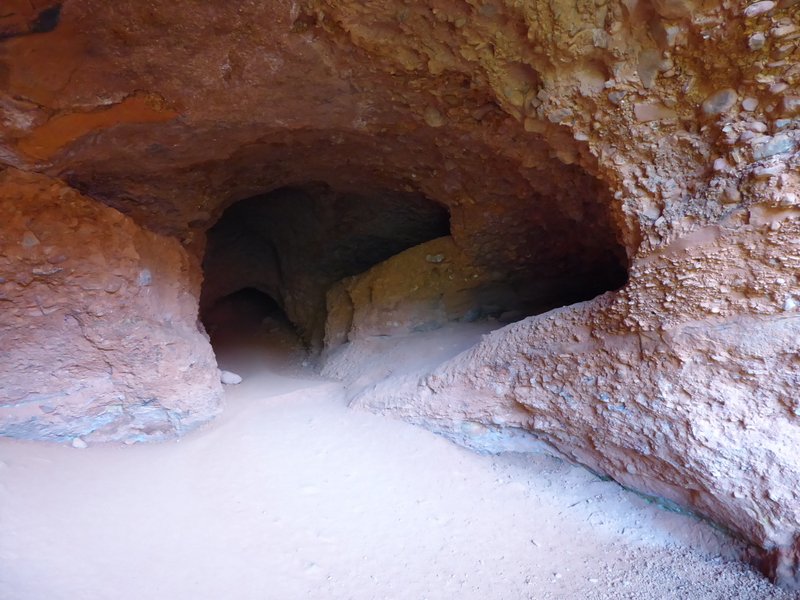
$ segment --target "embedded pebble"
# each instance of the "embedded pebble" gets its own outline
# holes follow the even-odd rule
[[[798,31],[798,26],[790,23],[773,28],[771,32],[774,37],[780,38],[794,33]]]
[[[721,172],[727,171],[730,169],[730,165],[725,158],[721,157],[714,160],[713,167],[714,171]]]
[[[220,380],[222,384],[229,385],[234,385],[238,384],[242,382],[242,377],[239,375],[230,371],[222,370],[220,373]]]
[[[728,204],[733,204],[737,203],[741,201],[741,194],[737,188],[733,186],[729,186],[723,191],[722,196],[723,203]]]
[[[769,92],[776,95],[781,93],[785,91],[789,88],[788,84],[782,81],[781,82],[777,82],[773,84],[769,87]]]
[[[71,444],[73,448],[81,449],[85,449],[89,446],[88,445],[83,439],[79,437],[74,437],[71,443]]]
[[[638,103],[634,105],[634,114],[637,120],[641,122],[647,122],[665,119],[673,119],[677,118],[677,113],[673,110],[659,103]]]
[[[744,11],[744,15],[747,17],[753,17],[767,13],[774,9],[776,3],[771,0],[762,0],[749,5]]]
[[[781,197],[778,202],[779,206],[786,208],[790,208],[798,205],[798,196],[793,193],[787,193]]]
[[[759,160],[780,154],[792,152],[795,149],[796,141],[784,134],[770,138],[762,144],[754,148],[753,155],[756,160]]]
[[[40,244],[40,242],[36,235],[29,231],[27,231],[23,234],[22,243],[23,248],[30,248]]]
[[[620,105],[621,101],[625,97],[626,93],[625,91],[613,91],[608,93],[608,98],[611,103],[615,105]]]
[[[661,62],[661,51],[653,49],[643,50],[639,55],[638,66],[638,74],[643,86],[647,89],[651,89],[655,84]]]
[[[702,110],[704,114],[711,116],[720,114],[730,109],[736,104],[738,97],[734,89],[727,88],[722,90],[718,91],[706,98],[702,105]]]
[[[759,105],[758,99],[751,97],[747,97],[742,102],[742,106],[743,110],[750,112],[754,111]]]
[[[445,124],[445,120],[442,114],[437,108],[433,107],[428,107],[424,112],[423,116],[426,123],[431,127],[437,128],[441,127]]]
[[[753,51],[759,50],[764,47],[766,42],[766,38],[764,34],[759,32],[760,33],[753,33],[748,40],[748,47]]]
[[[483,434],[486,430],[485,426],[477,422],[465,421],[461,426],[461,431],[466,434],[471,435],[479,435]]]
[[[782,100],[782,111],[788,115],[792,115],[800,113],[800,96],[785,95]]]

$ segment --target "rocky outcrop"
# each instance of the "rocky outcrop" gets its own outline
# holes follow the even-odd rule
[[[800,464],[795,448],[800,407],[793,392],[799,374],[800,320],[793,298],[797,283],[787,281],[783,267],[800,268],[800,222],[789,221],[777,233],[767,225],[731,225],[703,232],[633,267],[631,281],[622,292],[532,318],[494,332],[474,348],[422,378],[389,379],[361,393],[354,401],[357,406],[391,411],[476,449],[502,449],[504,437],[516,444],[519,431],[527,431],[565,457],[632,488],[695,511],[771,551],[779,564],[791,565],[796,558]],[[794,583],[793,575],[784,569],[781,580]],[[747,263],[747,271],[723,266]]]
[[[185,433],[220,410],[221,391],[215,361],[205,335],[197,327],[198,271],[177,241],[143,231],[126,216],[82,196],[60,182],[42,176],[8,170],[0,174],[0,221],[4,225],[0,245],[0,343],[3,359],[0,363],[0,435],[31,439],[69,440],[76,437],[94,441],[118,440],[135,441],[162,439]]]
[[[545,2],[427,0],[413,3],[316,0],[254,3],[68,0],[61,4],[12,2],[13,10],[0,17],[0,160],[6,167],[2,192],[18,215],[43,203],[59,228],[73,209],[93,224],[88,238],[72,234],[59,237],[70,261],[104,285],[88,292],[63,272],[33,275],[48,259],[38,230],[25,240],[26,216],[4,223],[4,261],[24,280],[2,283],[9,316],[1,334],[14,342],[13,397],[2,410],[8,433],[42,438],[96,430],[98,437],[136,439],[152,417],[210,418],[216,409],[217,375],[207,342],[193,327],[200,281],[207,232],[239,201],[323,181],[335,196],[427,198],[449,210],[449,230],[407,239],[404,255],[298,273],[293,234],[280,253],[258,249],[262,270],[238,275],[222,260],[220,279],[209,278],[208,298],[252,285],[273,296],[296,321],[320,338],[327,291],[330,340],[337,342],[457,319],[471,292],[441,278],[472,272],[516,291],[508,309],[537,290],[552,290],[527,312],[589,299],[500,329],[470,351],[427,374],[386,382],[362,393],[355,404],[404,416],[479,448],[501,447],[505,435],[527,436],[634,489],[666,499],[727,527],[762,550],[763,569],[788,586],[798,584],[798,464],[791,451],[800,438],[797,400],[798,218],[800,214],[800,26],[797,0],[710,3],[676,0]],[[115,393],[133,427],[91,425]],[[452,254],[408,248],[433,237],[450,239]],[[109,269],[128,255],[119,270],[127,291],[105,292]],[[456,256],[453,264],[404,262],[421,254]],[[30,422],[20,398],[49,393],[28,405],[46,407]],[[56,192],[17,192],[56,185],[9,168],[59,179]],[[57,323],[47,313],[51,305],[79,315]],[[350,246],[345,241],[314,255],[327,258]],[[143,267],[151,273],[151,286],[137,284]],[[75,203],[53,203],[52,194],[63,192]],[[74,362],[73,338],[88,359]],[[101,392],[81,396],[82,380]],[[294,264],[281,278],[266,270]],[[85,319],[100,297],[102,315]]]

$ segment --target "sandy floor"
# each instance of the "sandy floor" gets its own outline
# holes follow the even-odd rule
[[[287,346],[285,332],[274,330],[274,346],[222,351],[222,366],[241,372],[246,381],[228,389],[228,408],[221,419],[179,442],[127,447],[91,447],[84,450],[0,439],[0,600],[147,600],[344,599],[468,599],[577,598],[786,599],[799,597],[781,593],[735,560],[738,548],[709,527],[690,518],[661,510],[612,484],[550,457],[525,455],[479,456],[404,423],[346,409],[342,385],[319,378],[301,366],[302,353]]]

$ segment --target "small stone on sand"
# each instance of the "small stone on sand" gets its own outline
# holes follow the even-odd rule
[[[235,373],[228,371],[222,370],[220,373],[220,380],[222,384],[229,385],[234,385],[238,384],[242,382],[242,377]]]

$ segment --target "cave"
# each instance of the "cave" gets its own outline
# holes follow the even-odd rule
[[[535,217],[528,224],[515,222],[513,232],[521,237],[524,256],[499,254],[516,249],[513,244],[497,248],[498,256],[490,257],[458,244],[461,240],[453,235],[447,203],[433,201],[418,193],[381,189],[339,192],[323,182],[285,187],[232,203],[208,231],[204,258],[200,313],[210,332],[219,326],[208,327],[221,300],[242,289],[257,290],[274,302],[296,329],[307,347],[314,355],[360,337],[430,331],[452,322],[492,321],[499,326],[561,306],[587,300],[625,284],[627,271],[625,252],[601,207],[601,203],[591,196],[581,199],[575,210],[594,209],[589,217],[559,214],[543,223]],[[489,237],[492,247],[504,244],[502,232],[480,232],[480,239]],[[523,204],[514,209],[520,219],[540,211]],[[528,203],[549,203],[553,201],[533,196]],[[600,186],[591,186],[584,193],[593,194]],[[548,238],[552,236],[569,236],[568,240]],[[608,229],[598,235],[599,226]]]
[[[216,345],[215,338],[235,337],[243,335],[264,322],[289,323],[286,314],[277,302],[268,294],[255,287],[242,287],[217,299],[201,313],[202,322],[212,341],[212,345]]]
[[[98,499],[110,498],[91,473],[129,495],[86,505],[139,533],[151,531],[122,508],[155,506],[158,500],[136,495],[151,483],[195,509],[204,526],[214,527],[203,499],[212,497],[226,511],[250,493],[252,518],[233,532],[266,531],[258,503],[290,488],[295,495],[284,503],[315,515],[323,484],[294,480],[269,488],[274,465],[343,468],[339,500],[361,473],[416,506],[390,474],[435,485],[441,464],[465,477],[448,481],[452,504],[483,497],[467,490],[470,476],[492,487],[487,468],[531,491],[524,466],[552,458],[683,515],[715,530],[738,549],[725,570],[747,562],[784,589],[800,589],[800,405],[797,398],[800,346],[800,85],[797,0],[742,3],[499,1],[302,0],[297,2],[12,0],[0,16],[0,453],[0,471],[15,482],[0,492],[21,524],[36,510],[58,527],[91,521],[76,490],[68,519],[37,485],[69,487],[68,472]],[[0,521],[0,560],[20,555],[13,597],[55,597],[34,568],[41,547],[22,554],[2,544],[35,540],[47,528],[12,526]],[[471,567],[498,596],[523,597],[530,592],[524,577],[499,583],[476,563]],[[520,500],[513,525],[501,525],[509,536],[534,527],[534,509]],[[294,579],[336,587],[315,558]],[[339,461],[332,430],[365,444]],[[722,598],[732,590],[706,563],[703,576]],[[728,569],[730,576],[777,598],[784,592]],[[540,581],[544,595],[564,596],[568,579]],[[68,549],[48,554],[47,571],[74,555]],[[362,506],[350,497],[337,507],[352,517]],[[338,538],[320,525],[318,550]],[[447,522],[445,506],[427,515],[433,524]],[[497,541],[487,520],[479,543]],[[182,533],[205,530],[177,517]],[[432,582],[418,597],[442,595]],[[369,457],[400,461],[384,469]],[[380,454],[407,442],[406,453]],[[363,437],[374,427],[387,441]],[[475,502],[466,511],[488,518]],[[284,597],[309,595],[286,587]],[[275,372],[253,370],[271,361]]]

